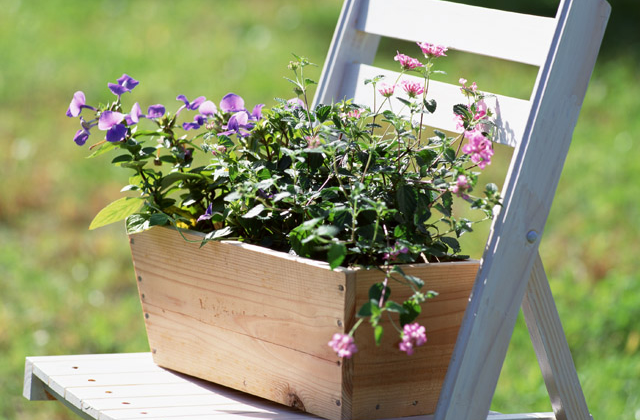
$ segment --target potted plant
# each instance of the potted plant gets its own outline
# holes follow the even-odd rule
[[[144,114],[136,101],[126,114],[122,100],[139,82],[126,74],[108,86],[117,99],[99,107],[87,105],[83,92],[76,92],[66,114],[82,122],[73,140],[83,146],[97,128],[107,134],[90,148],[92,158],[114,150],[113,164],[134,171],[125,190],[133,194],[108,205],[93,219],[90,229],[126,219],[150,345],[157,364],[299,408],[332,419],[380,418],[433,412],[478,265],[462,254],[457,238],[471,230],[474,222],[491,218],[500,199],[496,185],[488,184],[480,197],[474,195],[480,171],[491,163],[493,127],[484,94],[461,78],[461,90],[468,100],[451,110],[461,132],[452,136],[423,126],[423,115],[434,112],[438,103],[427,94],[434,63],[447,52],[444,47],[419,42],[425,62],[399,53],[395,57],[402,69],[401,77],[392,83],[379,77],[367,81],[377,99],[372,110],[349,101],[310,107],[308,87],[314,83],[303,74],[310,61],[297,55],[289,64],[296,99],[279,101],[267,111],[261,103],[248,110],[240,96],[229,92],[218,105],[201,97],[191,100],[179,94],[179,108],[170,114],[163,105],[151,105]],[[454,199],[467,204],[482,216],[476,221],[454,215]],[[402,79],[408,71],[421,75],[421,82]],[[395,96],[404,106],[395,113],[389,99]],[[358,328],[366,320],[372,328]]]

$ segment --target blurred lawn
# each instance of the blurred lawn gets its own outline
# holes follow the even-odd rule
[[[86,228],[98,209],[119,196],[128,174],[110,167],[107,159],[86,161],[87,148],[78,148],[71,140],[78,121],[63,116],[74,91],[83,89],[90,103],[112,100],[105,84],[126,72],[141,81],[134,94],[141,104],[163,103],[171,110],[178,105],[174,97],[181,92],[191,98],[202,94],[216,101],[229,90],[244,96],[249,106],[261,101],[271,105],[273,96],[291,97],[288,84],[281,78],[292,51],[307,56],[319,65],[311,77],[317,79],[340,11],[341,0],[309,1],[160,1],[0,0],[0,227],[0,419],[70,419],[57,402],[29,402],[21,397],[24,356],[37,355],[148,351],[126,238],[121,225],[88,232]],[[541,250],[593,417],[640,420],[640,286],[637,256],[640,222],[639,145],[640,119],[638,58],[631,45],[609,42],[594,74],[546,230]],[[524,323],[518,322],[492,409],[505,412],[548,411],[550,407]],[[532,85],[532,69],[453,54],[444,64],[454,81],[460,75],[479,82],[480,88],[527,97]],[[383,43],[383,51],[392,54],[395,46]],[[477,257],[483,246],[471,244]],[[625,17],[635,25],[638,14]]]

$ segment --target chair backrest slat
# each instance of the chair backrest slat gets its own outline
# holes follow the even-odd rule
[[[386,37],[439,44],[458,50],[539,66],[543,64],[546,58],[555,28],[556,22],[554,18],[545,17],[516,13],[436,0],[364,0],[356,25],[358,30],[368,33]]]
[[[495,140],[499,143],[514,147],[522,137],[530,111],[530,105],[529,101],[498,95],[486,98],[487,106],[498,113],[495,121],[497,130]],[[342,91],[346,98],[353,98],[356,104],[368,106],[373,110],[374,104],[374,92],[371,84],[365,85],[364,81],[383,74],[387,83],[393,83],[399,78],[400,74],[396,72],[362,64],[349,64],[346,69]],[[437,107],[435,112],[424,116],[423,123],[431,127],[448,131],[457,131],[452,107],[457,104],[466,104],[467,100],[458,86],[432,80],[429,84],[428,99],[437,98]],[[402,103],[394,97],[391,102],[391,109],[402,114],[408,115],[400,110],[406,110]],[[389,109],[389,100],[385,103],[383,97],[376,91],[375,105],[377,109],[384,103],[383,109]],[[401,80],[413,80],[421,83],[422,79],[415,76],[403,75]],[[401,87],[397,86],[397,90],[402,91]]]

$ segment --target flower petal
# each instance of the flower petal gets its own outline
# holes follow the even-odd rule
[[[116,124],[107,131],[106,136],[106,140],[109,142],[117,142],[122,141],[125,137],[127,133],[127,128],[122,124]]]
[[[66,114],[69,117],[77,117],[80,113],[83,106],[85,105],[86,101],[84,93],[82,91],[78,91],[74,93],[74,94]]]
[[[86,130],[85,129],[81,129],[76,132],[76,133],[73,139],[75,143],[79,146],[81,146],[85,144],[88,138],[90,133]]]
[[[244,110],[244,100],[239,96],[233,93],[229,93],[223,97],[220,103],[220,108],[224,113],[231,112],[236,112]]]
[[[251,114],[250,119],[257,121],[261,119],[262,119],[262,112],[261,114],[262,108],[266,105],[262,104],[257,104],[254,108]]]
[[[165,113],[165,108],[164,106],[160,104],[155,104],[157,105],[152,105],[148,107],[147,116],[147,118],[161,118]]]
[[[123,74],[120,78],[117,79],[118,84],[122,86],[127,90],[125,91],[130,91],[134,88],[139,84],[139,82],[128,75],[127,74]]]
[[[199,113],[205,116],[212,117],[214,116],[217,111],[217,108],[215,104],[211,101],[204,101],[199,107],[198,109]]]
[[[201,96],[197,98],[187,106],[188,109],[193,110],[195,110],[207,99],[203,96]]]
[[[114,125],[119,124],[124,118],[124,114],[118,112],[110,111],[104,111],[100,116],[98,124],[98,128],[103,131],[111,129]]]

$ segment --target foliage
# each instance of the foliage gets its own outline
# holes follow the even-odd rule
[[[454,137],[437,130],[429,137],[423,123],[423,115],[435,112],[437,101],[427,96],[435,59],[445,55],[445,47],[419,43],[427,63],[398,53],[397,57],[403,71],[393,85],[382,82],[382,75],[366,81],[379,104],[370,109],[347,100],[332,104],[319,104],[311,109],[308,88],[315,83],[303,74],[311,62],[299,56],[289,63],[296,99],[281,100],[267,112],[260,103],[249,112],[240,96],[229,92],[218,106],[201,96],[190,102],[183,94],[176,97],[182,104],[173,115],[160,104],[150,106],[145,115],[136,101],[128,114],[123,113],[122,96],[130,93],[140,82],[125,74],[109,86],[117,100],[97,107],[87,105],[84,92],[76,91],[66,115],[80,118],[81,127],[73,138],[78,145],[85,145],[95,127],[106,132],[105,138],[92,146],[91,158],[116,150],[112,164],[134,171],[123,191],[137,191],[138,197],[124,197],[103,209],[91,223],[91,229],[126,218],[127,232],[134,233],[162,224],[204,232],[203,246],[208,240],[235,239],[327,262],[333,267],[358,265],[385,271],[385,281],[373,287],[370,300],[358,313],[380,331],[379,321],[384,312],[398,313],[401,328],[413,322],[420,312],[420,305],[434,293],[421,291],[423,280],[407,275],[395,264],[465,259],[457,238],[472,230],[473,221],[454,216],[453,199],[459,199],[481,212],[483,221],[491,217],[500,199],[496,185],[487,184],[482,196],[472,196],[480,171],[492,162],[492,115],[475,83],[470,86],[461,78],[461,89],[469,103],[455,105],[451,112],[461,132]],[[407,302],[395,303],[384,295],[390,290],[389,279],[410,286],[415,292]],[[404,106],[397,114],[391,110],[390,100],[401,87],[408,97],[397,97]],[[192,120],[179,124],[179,117],[190,111],[198,111]],[[156,129],[142,129],[143,118],[155,122]],[[420,74],[419,81],[401,78],[410,71]],[[210,161],[200,163],[197,159],[198,152],[209,153]],[[398,328],[401,337],[408,336]]]

